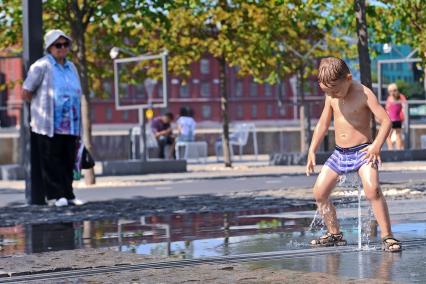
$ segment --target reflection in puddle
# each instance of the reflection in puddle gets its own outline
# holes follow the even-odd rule
[[[0,227],[0,256],[29,253],[84,248],[115,247],[119,250],[154,255],[177,255],[183,257],[193,257],[205,255],[220,255],[227,254],[226,249],[222,249],[222,245],[227,243],[231,245],[240,241],[238,237],[258,236],[281,232],[303,231],[310,222],[309,218],[301,218],[293,220],[286,218],[277,218],[268,216],[264,214],[277,214],[285,212],[295,212],[303,210],[312,210],[313,206],[276,209],[247,210],[238,212],[232,212],[177,214],[149,216],[143,216],[136,220],[128,220],[122,219],[50,224],[19,225],[12,227]]]
[[[419,247],[418,249],[400,253],[373,253],[364,251],[339,254],[330,254],[307,257],[265,261],[251,262],[252,269],[264,268],[283,269],[311,272],[321,272],[345,278],[358,279],[377,279],[389,281],[394,281],[398,283],[426,283],[426,272],[424,268],[426,263],[425,247]]]
[[[151,255],[170,256],[181,258],[193,258],[259,252],[263,252],[307,248],[310,240],[324,232],[309,230],[315,213],[313,206],[294,208],[248,210],[237,212],[229,212],[178,214],[147,216],[143,216],[136,220],[106,220],[51,224],[21,225],[0,228],[0,256],[61,250],[88,248],[113,247],[120,251]],[[357,242],[357,230],[356,205],[352,204],[340,209],[343,210],[342,229],[348,242],[353,244]],[[392,225],[396,234],[401,237],[424,236],[426,232],[426,223],[401,223]],[[377,241],[377,225],[375,221],[370,229],[368,239],[372,238]]]

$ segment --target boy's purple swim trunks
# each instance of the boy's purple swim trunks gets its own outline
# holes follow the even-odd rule
[[[363,159],[367,152],[360,152],[360,150],[371,144],[365,143],[359,145],[348,148],[344,148],[337,146],[335,150],[325,163],[326,167],[327,166],[340,175],[356,171],[363,165],[367,163],[367,160]]]

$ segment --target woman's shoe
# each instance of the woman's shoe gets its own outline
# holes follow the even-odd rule
[[[56,207],[61,207],[68,206],[68,202],[66,198],[60,198],[54,203]]]
[[[85,204],[85,202],[76,198],[74,199],[68,200],[68,204],[71,205],[80,206]]]

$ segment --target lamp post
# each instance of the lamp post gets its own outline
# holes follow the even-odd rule
[[[154,88],[157,83],[157,80],[149,78],[144,79],[144,85],[147,92],[148,98],[148,109],[152,109],[152,97]],[[148,154],[146,142],[146,121],[147,119],[145,109],[143,109],[142,131],[143,143],[142,147],[143,151],[143,156],[141,160],[146,161],[148,157]]]
[[[40,167],[36,166],[40,158],[37,151],[35,151],[36,146],[35,139],[32,137],[29,123],[30,119],[30,104],[25,102],[22,109],[20,134],[21,146],[21,152],[25,173],[25,196],[28,204],[45,204],[44,195],[41,179]],[[23,52],[24,70],[27,71],[32,63],[43,56],[42,11],[42,0],[22,0],[23,14]]]

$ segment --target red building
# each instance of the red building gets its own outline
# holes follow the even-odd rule
[[[286,102],[282,108],[278,106],[278,85],[258,84],[250,77],[238,77],[236,67],[227,69],[229,104],[229,112],[230,120],[267,120],[298,119],[296,104],[297,100],[289,79],[283,83],[283,100]],[[221,121],[219,85],[219,64],[213,57],[207,56],[191,65],[191,77],[185,80],[175,76],[169,76],[169,97],[168,110],[178,115],[181,106],[187,106],[194,110],[196,121]],[[104,88],[107,94],[107,98],[99,99],[93,99],[92,110],[93,123],[105,124],[112,123],[134,123],[138,121],[137,111],[116,111],[115,109],[112,83],[106,82]],[[143,85],[129,85],[123,84],[129,95],[127,104],[132,100],[137,100],[138,94],[143,101]],[[317,97],[321,95],[320,91],[315,80],[306,80],[305,91],[308,99]],[[154,100],[162,97],[161,81],[154,87],[153,96]],[[319,109],[314,107],[314,116],[318,115]],[[156,109],[157,114],[161,111]]]
[[[0,87],[0,126],[2,127],[11,126],[19,125],[21,102],[21,84],[23,76],[22,67],[22,61],[20,57],[4,57],[0,55],[0,86],[7,86],[7,88]]]

